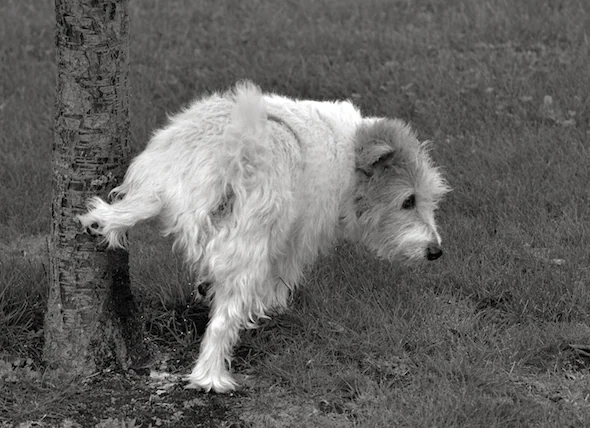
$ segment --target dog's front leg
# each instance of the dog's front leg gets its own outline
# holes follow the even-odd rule
[[[188,378],[187,388],[197,388],[221,393],[233,390],[238,386],[228,368],[231,362],[233,348],[237,343],[241,329],[255,327],[255,320],[265,316],[266,304],[260,288],[269,291],[270,265],[268,254],[268,239],[264,233],[247,235],[243,240],[249,245],[241,247],[220,245],[217,249],[217,256],[210,257],[213,282],[210,291],[212,295],[210,320],[201,344],[199,357],[196,364]]]
[[[199,357],[196,364],[188,378],[189,383],[186,388],[199,388],[207,391],[212,390],[219,393],[227,392],[235,389],[238,385],[226,366],[230,364],[233,348],[237,342],[243,323],[243,317],[238,308],[240,304],[238,296],[224,300],[215,295],[212,302],[211,318],[201,344]]]

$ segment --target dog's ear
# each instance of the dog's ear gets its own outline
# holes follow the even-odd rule
[[[368,176],[372,176],[377,170],[385,168],[392,165],[395,161],[396,155],[395,150],[391,143],[396,137],[395,135],[398,124],[391,120],[385,119],[368,119],[357,129],[355,145],[356,169]]]
[[[366,145],[361,146],[357,146],[356,153],[356,169],[371,177],[377,170],[386,168],[392,165],[395,161],[395,150],[384,141],[372,140],[374,141],[368,141]]]
[[[417,151],[419,147],[419,143],[411,127],[401,120],[397,119],[378,119],[368,118],[358,129],[356,133],[356,148],[355,152],[356,160],[356,169],[371,177],[376,171],[393,166],[398,162],[402,162],[404,157],[402,152],[413,146]]]

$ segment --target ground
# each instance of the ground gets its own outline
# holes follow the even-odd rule
[[[151,223],[131,232],[132,285],[145,317],[147,337],[158,351],[152,366],[123,373],[113,369],[67,384],[49,379],[42,363],[43,315],[46,303],[51,184],[50,163],[55,94],[54,5],[50,0],[7,0],[0,3],[0,291],[0,427],[147,427],[151,426],[334,427],[586,427],[590,418],[590,186],[590,78],[589,5],[582,1],[429,0],[221,1],[212,2],[144,0],[130,3],[131,41],[131,110],[132,150],[138,154],[154,129],[198,94],[226,88],[240,78],[250,78],[265,89],[300,98],[351,98],[368,115],[392,116],[411,121],[422,139],[432,140],[432,155],[453,188],[437,213],[445,254],[438,261],[421,267],[404,267],[376,261],[361,248],[343,245],[320,260],[293,297],[292,309],[257,330],[243,333],[233,369],[245,379],[243,390],[224,396],[184,390],[178,377],[187,373],[196,357],[206,311],[192,302],[190,277]]]

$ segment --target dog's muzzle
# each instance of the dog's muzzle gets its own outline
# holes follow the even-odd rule
[[[441,255],[442,256],[443,252],[440,246],[436,243],[432,243],[430,244],[429,244],[426,250],[426,257],[429,261],[438,259]]]

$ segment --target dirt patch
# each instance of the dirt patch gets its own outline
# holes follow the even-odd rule
[[[106,373],[76,384],[64,385],[58,387],[43,385],[38,375],[31,379],[19,379],[19,370],[15,367],[14,376],[0,379],[0,428],[27,428],[32,427],[87,428],[186,427],[221,428],[279,428],[309,426],[331,428],[353,426],[345,413],[323,409],[321,401],[295,394],[277,385],[256,385],[231,394],[224,395],[184,389],[181,376],[153,372],[149,375],[139,375],[135,373]]]
[[[71,418],[85,427],[95,426],[106,418],[115,418],[121,420],[134,420],[135,426],[198,427],[222,427],[230,426],[232,421],[238,421],[237,417],[231,414],[231,396],[224,396],[213,394],[197,394],[193,391],[185,390],[179,382],[164,383],[138,376],[117,375],[108,377],[89,386],[88,395],[78,397],[75,408]]]
[[[235,394],[225,395],[209,394],[184,389],[178,378],[143,376],[132,373],[110,373],[73,385],[54,387],[44,387],[39,384],[25,386],[20,382],[0,382],[4,391],[0,396],[0,427],[117,427],[241,427],[239,419],[233,410],[237,398]],[[24,412],[21,406],[28,406],[30,411]]]

